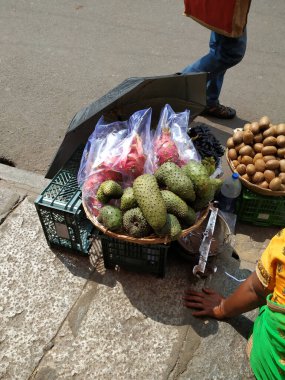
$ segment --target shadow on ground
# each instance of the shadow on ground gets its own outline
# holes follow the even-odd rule
[[[185,250],[177,243],[172,245],[168,253],[165,278],[160,278],[148,273],[138,273],[120,268],[112,270],[105,270],[102,256],[98,249],[89,257],[83,257],[70,252],[54,250],[55,254],[74,275],[114,289],[122,287],[124,293],[134,307],[147,317],[159,323],[176,326],[191,326],[200,337],[204,337],[215,334],[218,329],[218,322],[212,319],[198,318],[193,317],[190,309],[185,308],[182,303],[182,297],[185,290],[190,287],[199,290],[204,286],[213,288],[222,294],[228,295],[241,283],[226,274],[227,273],[239,280],[245,279],[251,271],[239,269],[240,264],[238,260],[232,257],[232,247],[225,245],[223,251],[209,261],[211,267],[217,266],[217,271],[204,279],[200,279],[194,276],[192,271],[198,257],[185,260]],[[253,323],[243,315],[228,321],[239,334],[247,339]]]
[[[238,116],[232,119],[219,119],[211,117],[206,118],[206,117],[199,116],[192,122],[190,126],[194,126],[202,122],[209,125],[210,126],[213,124],[217,125],[221,125],[225,127],[227,127],[233,130],[237,128],[240,128],[244,126],[244,124],[248,123],[249,121],[238,117]]]
[[[275,235],[283,228],[275,226],[277,227],[272,226],[268,227],[256,226],[243,223],[237,223],[236,228],[236,234],[247,235],[248,235],[248,230],[250,226],[250,239],[253,241],[261,243],[269,239],[269,240]]]

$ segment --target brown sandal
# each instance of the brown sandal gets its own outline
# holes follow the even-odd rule
[[[222,119],[231,119],[235,117],[236,116],[236,112],[235,109],[219,104],[215,106],[207,106],[205,110],[202,113],[202,115],[207,116],[211,116]]]

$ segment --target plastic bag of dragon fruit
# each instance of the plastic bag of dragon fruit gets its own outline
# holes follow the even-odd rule
[[[193,143],[187,133],[189,121],[190,113],[189,109],[179,113],[175,113],[169,104],[166,104],[161,112],[159,121],[152,140],[152,152],[146,165],[146,172],[153,172],[165,162],[170,161],[180,166],[185,165],[191,158],[197,161],[201,161],[200,155],[195,148]]]
[[[151,137],[150,130],[151,124],[152,108],[140,110],[131,115],[128,121],[128,136],[118,144],[116,151],[116,157],[119,157],[114,163],[115,170],[121,174],[123,178],[123,187],[125,188],[132,185],[135,178],[144,173],[144,166],[151,149]]]
[[[127,136],[128,130],[128,125],[127,121],[118,121],[107,124],[102,116],[97,123],[93,132],[90,136],[85,146],[81,160],[77,178],[78,183],[82,191],[82,197],[88,209],[93,215],[97,216],[101,207],[104,206],[99,201],[96,196],[99,185],[106,180],[114,180],[122,184],[122,174],[116,170],[113,163],[117,161],[116,150],[117,145]]]

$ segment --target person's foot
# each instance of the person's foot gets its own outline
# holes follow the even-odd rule
[[[220,104],[218,104],[214,106],[206,106],[205,110],[203,111],[201,115],[206,116],[210,116],[215,117],[221,119],[231,119],[235,117],[236,115],[236,110],[230,107],[225,106]]]

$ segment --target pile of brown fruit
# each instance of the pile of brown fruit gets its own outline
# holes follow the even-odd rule
[[[263,116],[259,121],[255,121],[251,123],[246,123],[243,128],[234,132],[233,136],[227,140],[227,156],[233,169],[238,172],[242,178],[249,182],[262,188],[274,191],[285,191],[285,123],[276,124],[272,124],[267,116]]]

